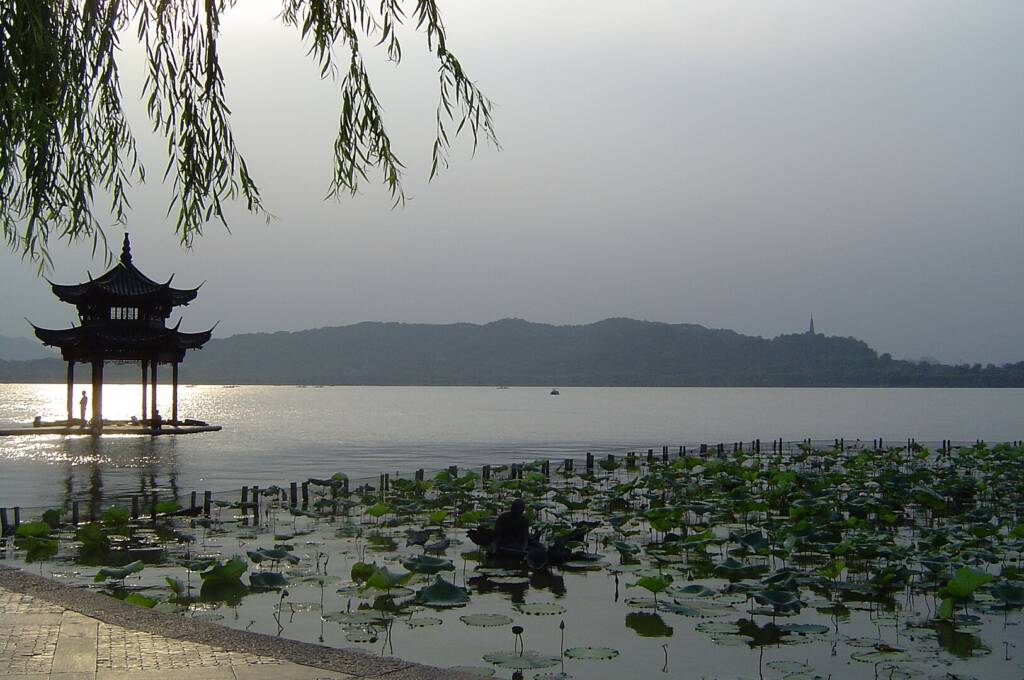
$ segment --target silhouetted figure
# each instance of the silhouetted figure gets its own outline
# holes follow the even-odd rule
[[[521,499],[516,499],[511,505],[509,510],[499,515],[495,524],[492,552],[504,551],[513,552],[526,552],[529,545],[529,521],[525,515],[525,502]]]
[[[162,430],[163,419],[158,410],[154,410],[152,421],[152,426],[154,430]]]
[[[85,391],[83,389],[81,399],[79,400],[80,412],[80,419],[82,422],[83,427],[86,422],[86,413],[88,402],[89,400]]]

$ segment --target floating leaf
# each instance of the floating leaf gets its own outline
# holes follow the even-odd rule
[[[412,572],[427,574],[435,574],[444,571],[454,571],[455,567],[453,563],[449,560],[427,555],[416,555],[402,561],[402,566]]]
[[[665,622],[658,614],[652,613],[631,613],[626,615],[625,622],[626,627],[632,629],[639,635],[643,637],[671,637],[673,634],[673,628],[665,623]]]
[[[785,624],[780,626],[780,629],[785,632],[794,633],[801,635],[810,634],[821,634],[829,632],[831,629],[827,626],[820,624]]]
[[[104,581],[109,578],[121,580],[134,573],[141,571],[144,567],[144,563],[140,560],[128,564],[120,568],[110,567],[102,567],[98,572],[94,578],[94,582],[99,582]]]
[[[565,656],[569,658],[581,660],[608,660],[616,657],[620,654],[617,650],[606,647],[580,646],[570,648],[565,650]]]
[[[1009,581],[1002,581],[990,589],[991,595],[1009,607],[1018,608],[1024,606],[1024,583]]]
[[[540,669],[557,665],[560,661],[559,657],[540,654],[531,650],[520,653],[512,652],[494,652],[484,655],[483,659],[501,668],[511,670],[519,670]]]
[[[563,613],[567,610],[561,604],[547,602],[541,603],[522,603],[516,605],[516,609],[520,612],[527,615],[546,616],[558,615]]]
[[[484,677],[492,677],[495,673],[494,669],[480,666],[452,666],[448,669],[453,672]],[[535,679],[540,676],[534,676]]]
[[[374,570],[373,574],[367,579],[363,589],[370,588],[386,591],[400,586],[408,582],[413,576],[413,572],[407,572],[403,573],[391,571],[385,567],[381,567]]]
[[[492,627],[508,625],[514,620],[507,616],[500,614],[473,614],[459,617],[462,622],[470,626],[485,627]]]
[[[962,599],[970,597],[979,587],[996,579],[992,574],[969,567],[962,567],[955,572],[953,577],[939,593],[949,596]]]
[[[49,536],[51,529],[50,525],[42,521],[31,522],[20,524],[15,531],[15,538],[45,538]]]
[[[351,568],[350,574],[353,581],[362,583],[369,579],[373,575],[377,568],[376,563],[370,563],[356,562]]]
[[[254,572],[249,575],[250,587],[254,590],[269,590],[287,587],[288,581],[281,572]]]
[[[470,601],[469,591],[444,580],[441,576],[437,576],[433,584],[420,590],[416,594],[416,601],[420,604],[433,607],[462,607]]]
[[[904,661],[910,658],[904,650],[883,644],[877,644],[873,651],[860,652],[850,655],[854,660],[867,663],[894,662]]]
[[[421,628],[437,626],[443,624],[443,620],[435,617],[417,617],[408,619],[404,622],[411,628]]]
[[[208,569],[200,574],[205,585],[230,584],[240,583],[240,577],[244,574],[248,567],[246,562],[240,556],[235,556],[225,563],[217,562]]]

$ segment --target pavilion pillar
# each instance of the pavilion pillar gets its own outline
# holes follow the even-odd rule
[[[158,361],[154,359],[150,362],[151,368],[151,395],[152,419],[155,419],[157,412],[157,405]]]
[[[172,364],[172,405],[171,420],[176,424],[178,420],[178,394],[179,372],[179,362],[175,360]]]
[[[74,413],[74,373],[75,361],[69,359],[67,369],[67,417],[68,425],[70,428]]]
[[[141,360],[141,375],[142,399],[141,420],[144,422],[147,418],[147,398],[148,378],[147,374],[148,368],[148,362],[145,360]]]
[[[102,396],[103,374],[104,363],[102,358],[93,360],[92,365],[92,428],[97,431],[102,431]]]

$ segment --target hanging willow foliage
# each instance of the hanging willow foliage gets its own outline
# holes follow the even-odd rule
[[[50,264],[47,246],[51,238],[91,239],[95,249],[105,238],[93,202],[97,191],[110,201],[110,215],[122,224],[129,208],[127,192],[132,182],[146,180],[122,104],[117,57],[120,37],[131,30],[145,48],[147,75],[142,93],[152,126],[165,139],[168,160],[163,178],[173,180],[169,214],[176,214],[176,231],[182,243],[188,246],[210,220],[224,221],[224,201],[241,198],[252,212],[266,214],[257,186],[233,138],[218,53],[221,16],[238,0],[0,0],[0,218],[8,247],[44,268]],[[378,101],[362,59],[363,39],[383,49],[394,63],[402,59],[397,27],[409,20],[422,33],[439,64],[439,100],[430,176],[446,165],[451,139],[467,128],[475,147],[482,138],[496,144],[489,103],[448,48],[436,0],[282,0],[281,20],[299,30],[324,78],[334,78],[340,83],[341,107],[330,196],[355,193],[371,172],[379,171],[396,204],[403,202],[402,165],[392,148]],[[347,63],[338,64],[336,54],[345,55]]]

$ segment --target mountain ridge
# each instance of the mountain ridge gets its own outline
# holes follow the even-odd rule
[[[488,323],[421,324],[398,322],[367,322],[294,331],[244,333],[210,341],[202,351],[190,352],[181,369],[182,383],[223,384],[464,385],[629,386],[887,386],[1024,387],[1024,364],[956,366],[897,360],[877,352],[859,339],[806,332],[766,338],[689,323],[674,324],[617,317],[587,324],[555,325],[508,318]],[[25,362],[0,361],[0,381],[63,382],[64,370],[61,361],[44,359]],[[107,373],[113,381],[133,382],[138,368],[114,366]]]

